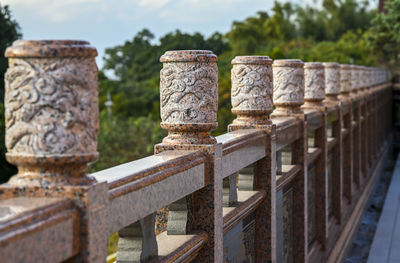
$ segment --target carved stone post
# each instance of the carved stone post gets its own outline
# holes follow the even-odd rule
[[[233,67],[231,76],[232,80],[231,100],[232,102],[232,112],[238,116],[233,122],[233,124],[248,126],[261,125],[265,125],[272,124],[268,117],[273,110],[272,93],[272,60],[266,56],[239,56],[232,60]]]
[[[352,89],[351,79],[352,79],[351,69],[351,65],[345,64],[340,64],[340,96],[342,99],[346,99],[348,100],[350,95],[349,95]]]
[[[161,128],[168,130],[169,135],[161,141],[163,145],[216,144],[215,138],[210,135],[211,130],[217,127],[218,91],[218,71],[216,63],[217,57],[210,51],[195,51],[167,51],[160,59],[164,66],[160,74],[161,112]]]
[[[353,139],[352,141],[353,145],[353,181],[358,190],[360,188],[361,160],[361,109],[360,105],[361,103],[361,99],[359,90],[360,84],[360,75],[359,66],[355,65],[351,65],[351,84],[352,88],[351,92],[352,104],[352,118],[353,124],[352,122],[353,128],[352,127]]]
[[[340,65],[337,63],[323,63],[325,72],[325,89],[326,101],[328,102],[332,102],[336,104],[338,101],[338,96],[340,93],[340,79],[341,81],[340,74]]]
[[[276,108],[271,115],[271,118],[282,116],[285,117],[295,115],[304,115],[300,107],[304,102],[304,68],[303,70],[304,63],[298,59],[283,59],[281,60],[275,60],[273,64],[273,77],[274,81],[273,96],[273,103]]]
[[[267,195],[255,212],[255,228],[257,229],[255,237],[255,262],[276,262],[276,215],[275,211],[276,203],[276,129],[269,118],[269,115],[273,109],[272,95],[273,91],[272,82],[273,76],[271,64],[272,60],[266,56],[237,56],[232,61],[233,67],[231,72],[232,84],[231,101],[232,99],[232,112],[238,116],[228,128],[230,132],[240,129],[260,129],[264,131],[266,136],[265,148],[266,156],[257,162],[251,167],[254,172],[250,170],[250,174],[240,174],[239,181],[239,190],[251,190],[264,191]]]
[[[368,109],[369,111],[368,104],[368,93],[366,90],[368,84],[367,80],[368,78],[367,74],[367,70],[365,66],[358,66],[359,72],[359,95],[361,99],[360,102],[360,109],[361,121],[360,126],[361,146],[362,150],[361,155],[361,171],[363,176],[366,177],[368,172],[368,153],[369,149],[368,142],[369,144],[368,135]]]
[[[352,134],[352,106],[350,94],[351,90],[351,65],[345,64],[340,64],[340,94],[339,98],[342,104],[341,109],[342,109],[343,129],[347,131],[347,135],[344,136],[342,144],[343,148],[341,162],[342,160],[343,174],[342,178],[343,190],[343,195],[347,200],[346,204],[351,203],[352,199]]]
[[[363,93],[368,85],[368,72],[367,67],[363,66],[361,66],[360,69],[360,88]]]
[[[168,136],[163,139],[162,143],[155,146],[155,154],[168,150],[202,150],[208,158],[208,162],[205,177],[205,187],[199,190],[186,198],[187,208],[186,218],[182,216],[185,212],[183,203],[170,206],[177,208],[175,216],[173,208],[169,212],[169,217],[175,217],[175,227],[168,233],[190,233],[194,231],[207,231],[208,237],[207,243],[196,260],[198,262],[222,262],[223,253],[222,242],[223,223],[222,218],[222,180],[221,169],[222,147],[210,133],[217,125],[218,93],[218,79],[217,58],[211,51],[201,50],[182,50],[178,51],[167,51],[159,60],[164,63],[160,75],[161,117],[161,128],[168,130]],[[181,218],[181,227],[177,226],[176,218]]]
[[[22,196],[33,198],[69,198],[79,209],[79,219],[75,218],[73,223],[77,226],[74,238],[74,252],[76,256],[69,260],[76,262],[105,262],[108,237],[107,221],[108,187],[106,182],[98,182],[87,174],[87,164],[97,159],[98,101],[97,70],[95,59],[97,52],[87,41],[71,40],[44,40],[42,41],[16,41],[6,51],[5,55],[9,60],[9,66],[5,78],[6,136],[7,160],[18,167],[18,174],[11,178],[9,183],[0,186],[1,197],[6,196],[6,198]]]
[[[319,108],[323,107],[322,101],[325,99],[325,76],[324,67],[322,63],[316,62],[305,62],[304,65],[305,93],[305,97],[304,95],[305,101],[304,108]]]
[[[342,134],[342,107],[340,107],[340,101],[338,97],[340,93],[340,65],[337,63],[323,63],[325,71],[325,89],[326,97],[325,104],[328,106],[336,106],[337,117],[336,121],[332,122],[332,137],[337,138],[337,143],[331,152],[331,156],[327,158],[328,176],[328,184],[330,181],[332,185],[328,185],[328,200],[329,200],[329,189],[331,189],[331,210],[334,217],[341,223],[342,209],[342,160],[341,160],[343,152],[342,147],[343,147]],[[330,207],[328,203],[328,212]]]
[[[296,165],[300,165],[301,169],[297,176],[293,180],[291,186],[293,198],[293,202],[291,210],[292,214],[291,218],[284,218],[296,226],[293,230],[290,237],[284,235],[283,240],[283,244],[277,244],[277,247],[284,245],[289,249],[291,245],[293,253],[293,260],[296,262],[306,262],[308,253],[307,228],[307,168],[306,162],[307,146],[307,135],[303,112],[301,106],[304,102],[304,64],[301,60],[295,59],[275,60],[273,64],[273,77],[274,81],[273,98],[275,109],[271,115],[271,119],[292,117],[301,120],[302,124],[300,129],[301,137],[291,145],[292,152],[291,163]],[[283,204],[277,202],[277,214],[282,214]],[[284,229],[276,229],[282,233]],[[282,192],[277,194],[282,196]],[[277,255],[278,258],[283,255]]]
[[[50,41],[16,41],[6,51],[5,55],[9,60],[9,68],[5,76],[5,104],[7,160],[18,167],[18,174],[10,179],[9,184],[18,186],[27,185],[32,186],[91,184],[94,180],[86,176],[87,164],[96,160],[97,154],[98,108],[97,73],[97,67],[94,59],[97,54],[96,49],[84,41]]]
[[[351,65],[351,95],[355,100],[358,96],[359,84],[359,73],[358,66],[354,65]]]
[[[324,248],[326,243],[328,220],[328,212],[327,173],[327,138],[326,115],[325,105],[322,103],[325,98],[325,72],[323,64],[318,62],[306,62],[304,65],[305,91],[305,103],[302,107],[305,111],[309,110],[318,111],[322,119],[322,126],[313,131],[306,130],[313,133],[308,139],[309,140],[314,141],[315,146],[321,150],[321,153],[315,162],[313,167],[309,166],[307,174],[308,187],[310,187],[307,192],[309,201],[308,214],[308,232],[309,238],[312,238],[312,229],[315,229],[315,237]]]

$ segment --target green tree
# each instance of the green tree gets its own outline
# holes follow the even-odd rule
[[[389,0],[385,2],[384,12],[379,14],[373,21],[372,32],[370,40],[374,48],[374,52],[380,57],[380,62],[385,64],[395,70],[399,70],[400,64],[400,0]]]
[[[108,116],[104,110],[100,115],[100,121],[98,141],[98,150],[100,154],[99,159],[96,163],[92,164],[89,171],[92,172],[104,169],[141,158],[152,154],[154,141],[159,142],[167,133],[160,128],[159,123],[145,117],[121,119],[122,118]]]
[[[231,81],[230,77],[231,61],[236,55],[269,55],[272,59],[287,58],[299,58],[305,61],[335,61],[348,64],[352,59],[355,63],[370,65],[376,64],[376,59],[368,42],[371,32],[367,30],[370,25],[370,21],[377,12],[367,9],[366,1],[344,0],[324,0],[321,7],[317,8],[308,6],[302,7],[276,1],[271,11],[261,11],[241,21],[234,21],[230,31],[225,34],[216,32],[207,39],[199,33],[188,34],[177,30],[166,34],[156,41],[153,34],[149,30],[145,29],[123,44],[106,50],[105,67],[99,73],[100,101],[100,109],[102,113],[99,141],[100,156],[105,155],[94,168],[98,169],[151,153],[152,145],[160,141],[162,132],[159,127],[159,72],[162,66],[158,59],[166,50],[193,49],[210,49],[218,56],[219,81],[218,116],[218,128],[212,133],[216,135],[226,132],[226,127],[233,119],[230,97]],[[113,101],[113,119],[106,117],[104,103],[109,92]],[[123,141],[139,134],[147,143],[131,142],[125,150]],[[105,71],[111,71],[115,78],[111,79],[106,76]],[[133,120],[141,120],[142,130]],[[121,140],[121,144],[113,143],[114,140]],[[144,137],[154,133],[153,137]],[[104,165],[107,160],[114,160]]]
[[[298,36],[305,38],[311,38],[317,41],[324,41],[328,40],[333,41],[337,40],[349,30],[355,31],[360,30],[364,31],[370,27],[372,18],[376,15],[376,10],[372,10],[368,9],[368,1],[344,0],[323,0],[322,5],[322,9],[308,6],[304,7],[297,6],[296,15],[296,21],[298,25]]]
[[[4,111],[4,107],[3,103],[4,99],[4,75],[8,66],[8,61],[4,56],[0,56],[0,75],[3,79],[0,83],[0,114],[1,118],[0,125],[0,183],[7,181],[10,176],[16,173],[16,168],[10,164],[6,162],[5,157],[6,148],[5,147],[5,134]],[[19,25],[12,17],[11,11],[7,5],[3,6],[0,3],[0,53],[3,55],[7,47],[11,45],[14,40],[21,38],[22,34],[21,34]]]
[[[247,18],[243,21],[234,21],[230,30],[226,35],[229,40],[229,43],[235,55],[240,55],[256,53],[260,49],[271,44],[275,41],[284,41],[292,39],[295,34],[295,26],[291,21],[291,17],[293,14],[293,6],[289,3],[282,4],[276,1],[272,10],[274,15],[270,16],[267,12],[257,12],[256,16]]]
[[[105,62],[104,68],[99,73],[99,99],[101,118],[98,146],[100,154],[100,160],[92,166],[91,171],[101,169],[150,154],[154,144],[159,142],[165,134],[159,126],[160,118],[159,75],[162,65],[159,61],[161,55],[168,50],[191,49],[211,49],[218,55],[228,50],[229,46],[223,35],[217,32],[206,38],[199,33],[189,34],[176,30],[161,37],[158,43],[154,43],[154,36],[148,29],[142,29],[133,39],[113,48],[106,49]],[[108,100],[109,93],[113,102],[112,117],[108,117],[104,103]],[[114,79],[106,76],[107,71],[114,75]]]

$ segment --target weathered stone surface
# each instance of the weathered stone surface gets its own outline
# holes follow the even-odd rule
[[[80,176],[82,180],[86,170],[86,163],[94,161],[97,157],[98,107],[97,68],[94,58],[97,54],[94,48],[84,41],[60,41],[17,41],[7,49],[6,54],[9,59],[9,68],[5,76],[6,134],[7,160],[19,167],[18,176],[12,178],[10,183],[17,183],[26,179],[39,185],[50,182],[58,184],[68,184],[79,181]]]
[[[325,94],[328,95],[338,95],[340,92],[340,65],[337,63],[323,63],[325,72]]]
[[[325,78],[324,67],[322,63],[316,62],[305,62],[304,66],[305,100],[308,101],[322,101],[325,97]]]
[[[354,65],[351,65],[351,85],[352,89],[351,90],[353,93],[358,91],[357,90],[359,89],[359,73],[358,66]]]
[[[204,143],[209,144],[215,143],[215,139],[207,134],[217,126],[218,90],[218,71],[216,63],[217,58],[211,51],[195,50],[185,50],[181,51],[168,51],[161,57],[160,61],[163,62],[163,68],[160,73],[161,113],[162,122],[161,127],[169,131],[169,136],[164,139],[162,143],[171,144],[179,143],[182,144],[200,144]]]
[[[300,60],[296,59],[283,59],[281,60],[275,60],[273,64],[273,75],[274,83],[273,96],[273,100],[275,105],[300,105],[304,103],[304,71],[303,67],[304,63]]]
[[[233,67],[231,72],[232,86],[231,95],[232,107],[232,112],[238,115],[237,119],[233,121],[233,124],[265,124],[270,123],[268,120],[268,114],[272,113],[273,107],[272,97],[273,89],[271,59],[266,56],[237,56],[232,61]]]
[[[351,65],[344,64],[340,64],[340,92],[343,93],[347,93],[351,92],[352,86],[351,82],[352,76],[351,69]]]
[[[58,154],[79,154],[96,153],[97,145],[98,115],[97,92],[97,69],[93,58],[10,58],[9,63],[10,67],[7,71],[5,79],[6,85],[5,101],[6,105],[6,145],[9,153],[22,154],[38,154],[43,155]]]
[[[304,64],[301,60],[295,59],[284,59],[280,60],[275,60],[273,64],[273,76],[274,82],[273,97],[273,101],[276,108],[273,114],[275,116],[286,115],[292,113],[301,112],[300,107],[304,102],[304,70],[303,68]]]
[[[117,263],[126,263],[143,262],[150,259],[158,255],[158,250],[155,232],[155,214],[150,214],[142,219],[126,227],[118,232],[119,236],[118,244]]]
[[[233,66],[232,71],[232,92],[231,90],[232,100],[233,112],[244,111],[262,111],[269,113],[273,111],[272,94],[272,67],[271,69],[272,60],[267,57],[256,57],[254,61],[250,61],[247,65],[243,63],[240,57],[236,57],[232,62]],[[261,59],[257,62],[256,58]]]

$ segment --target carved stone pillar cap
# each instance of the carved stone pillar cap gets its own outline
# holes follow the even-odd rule
[[[323,65],[325,69],[325,91],[326,95],[332,96],[336,95],[340,93],[340,66],[338,63],[330,62],[324,62]]]
[[[348,64],[340,64],[340,68],[343,69],[352,69],[352,65]]]
[[[163,144],[171,146],[176,145],[201,144],[213,144],[217,141],[210,135],[210,131],[217,126],[218,94],[218,79],[217,56],[210,51],[204,50],[180,50],[176,51],[167,51],[159,60],[164,63],[160,75],[161,122],[160,124],[163,129],[168,130],[168,137],[163,139]]]
[[[338,68],[338,70],[341,66],[339,63],[333,62],[326,62],[322,63],[325,68]]]
[[[160,61],[164,63],[169,62],[203,62],[201,63],[217,62],[218,59],[216,55],[214,55],[212,51],[206,50],[178,50],[174,51],[168,51],[164,53],[165,54],[161,56]]]
[[[304,65],[304,63],[299,59],[281,59],[277,60],[274,60],[273,66],[276,67],[303,67]]]
[[[14,42],[4,53],[9,59],[9,67],[5,75],[5,107],[7,160],[18,166],[18,174],[10,179],[9,183],[13,185],[28,185],[32,186],[89,184],[95,181],[86,175],[87,163],[97,160],[98,104],[97,68],[94,57],[98,54],[96,49],[87,42],[78,40],[23,40]]]
[[[359,70],[357,65],[351,65],[351,88],[352,86],[351,91],[354,93],[356,93],[359,88]]]
[[[304,65],[305,93],[305,97],[304,97],[307,102],[321,102],[325,97],[325,80],[324,67],[322,63],[318,62],[305,62]]]
[[[300,112],[299,106],[304,103],[304,64],[301,60],[297,59],[283,59],[281,60],[275,60],[272,66],[273,68],[273,88],[273,102],[276,107],[282,108],[291,108],[290,111],[295,112]],[[274,113],[279,115],[278,111],[281,112],[287,112],[288,109],[282,110],[276,109]]]
[[[17,57],[48,58],[55,57],[59,58],[66,57],[93,57],[97,56],[97,51],[95,47],[91,46],[89,42],[80,40],[18,40],[13,42],[12,46],[7,48],[4,56],[10,58]]]
[[[305,62],[304,65],[304,69],[322,69],[324,67],[322,63],[318,62]]]
[[[340,64],[340,92],[343,94],[348,94],[351,90],[351,67],[352,69],[351,65],[347,64]]]
[[[231,63],[234,65],[237,64],[261,64],[259,65],[266,64],[272,64],[272,59],[269,58],[271,57],[265,56],[236,56],[232,61]]]
[[[232,122],[235,124],[249,126],[269,124],[268,115],[273,109],[272,95],[273,91],[272,82],[273,77],[271,68],[272,60],[267,56],[237,56],[232,61],[233,67],[231,73],[232,87],[231,91],[232,113],[233,113],[239,116]]]

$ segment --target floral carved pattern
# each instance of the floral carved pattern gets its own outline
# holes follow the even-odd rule
[[[161,118],[163,122],[172,123],[215,123],[217,119],[218,95],[218,71],[216,63],[165,63],[160,75],[161,103]]]
[[[303,68],[297,67],[273,67],[273,77],[274,81],[273,98],[274,103],[278,105],[283,103],[292,104],[304,104],[304,72]]]
[[[98,117],[97,86],[97,69],[94,59],[83,58],[41,59],[30,58],[26,59],[10,59],[10,67],[5,76],[6,87],[5,100],[6,110],[5,114],[6,120],[6,145],[9,153],[39,154],[79,154],[96,152],[97,146]]]
[[[272,73],[271,66],[267,65],[247,65],[239,64],[233,66],[232,73],[232,85],[231,96],[233,109],[240,110],[263,110],[272,111],[273,107],[272,98]]]
[[[305,82],[305,99],[317,99],[321,100],[325,98],[325,81],[324,70],[323,68],[319,68],[317,69],[306,69],[304,70]]]

